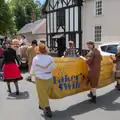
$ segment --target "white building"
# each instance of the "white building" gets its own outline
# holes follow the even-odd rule
[[[64,47],[62,48],[63,50],[65,46],[68,46],[68,42],[69,40],[73,40],[75,42],[75,46],[77,50],[81,51],[81,49],[86,49],[86,42],[91,40],[95,42],[96,46],[103,43],[110,42],[120,42],[120,18],[119,14],[120,10],[120,0],[46,0],[46,4],[44,10],[46,12],[47,16],[47,34],[48,46],[54,51],[58,46],[58,51],[60,46]]]
[[[88,40],[92,40],[98,45],[102,43],[111,42],[120,42],[120,14],[119,16],[120,8],[120,0],[84,0],[82,10],[82,29],[83,33],[82,38],[82,43],[83,43],[82,47],[86,49],[85,44]]]
[[[43,19],[37,20],[31,23],[26,24],[23,28],[21,28],[18,32],[19,35],[24,35],[30,44],[32,40],[37,40],[39,44],[40,41],[46,41],[46,20],[44,17]]]

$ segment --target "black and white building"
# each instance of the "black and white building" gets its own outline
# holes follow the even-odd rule
[[[48,47],[49,45],[51,51],[61,51],[58,56],[60,56],[68,45],[68,40],[73,40],[75,43],[76,50],[80,52],[87,48],[86,43],[87,42],[91,40],[91,41],[95,42],[96,47],[100,45],[100,44],[109,43],[116,43],[114,42],[120,43],[120,18],[119,14],[120,10],[120,0],[46,0],[46,3],[44,9],[43,9],[46,14],[47,20],[47,35]]]
[[[51,52],[58,52],[58,56],[62,56],[63,53],[68,45],[69,41],[70,40],[74,41],[76,49],[78,52],[81,51],[82,47],[82,38],[81,21],[81,12],[82,0],[46,0],[46,1],[43,11],[44,9],[44,13],[46,13],[47,23],[47,43],[49,47]]]

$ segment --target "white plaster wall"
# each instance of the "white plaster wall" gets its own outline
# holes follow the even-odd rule
[[[69,30],[69,9],[66,9],[65,12],[65,20],[66,32],[70,31]]]
[[[70,8],[70,31],[73,31],[73,18],[74,20],[73,15],[73,8]]]
[[[56,30],[57,25],[56,24],[57,20],[55,19],[57,19],[56,12],[54,12],[54,32],[57,32],[57,28]]]
[[[117,42],[119,41],[120,43],[120,14],[119,16],[120,12],[120,0],[103,0],[103,15],[101,16],[95,16],[95,0],[86,0],[86,2],[84,2],[82,9],[82,22],[83,38],[83,48],[87,48],[86,47],[85,43],[90,40],[93,40],[94,42],[94,26],[97,25],[101,25],[102,27],[102,39],[101,43],[96,43],[96,46],[102,43],[109,42]]]
[[[50,33],[50,23],[49,18],[49,14],[47,14],[47,33]]]

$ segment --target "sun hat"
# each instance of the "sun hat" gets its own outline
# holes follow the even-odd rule
[[[39,45],[35,47],[35,49],[36,53],[47,54],[48,53],[48,49],[46,45],[42,43],[39,43]]]
[[[18,39],[13,39],[12,41],[12,45],[13,47],[17,47],[21,44],[20,43]]]

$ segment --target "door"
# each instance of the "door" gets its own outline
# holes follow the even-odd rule
[[[66,42],[65,37],[60,37],[62,38],[57,39],[58,49],[58,57],[64,56],[63,55],[63,54],[66,49]]]

